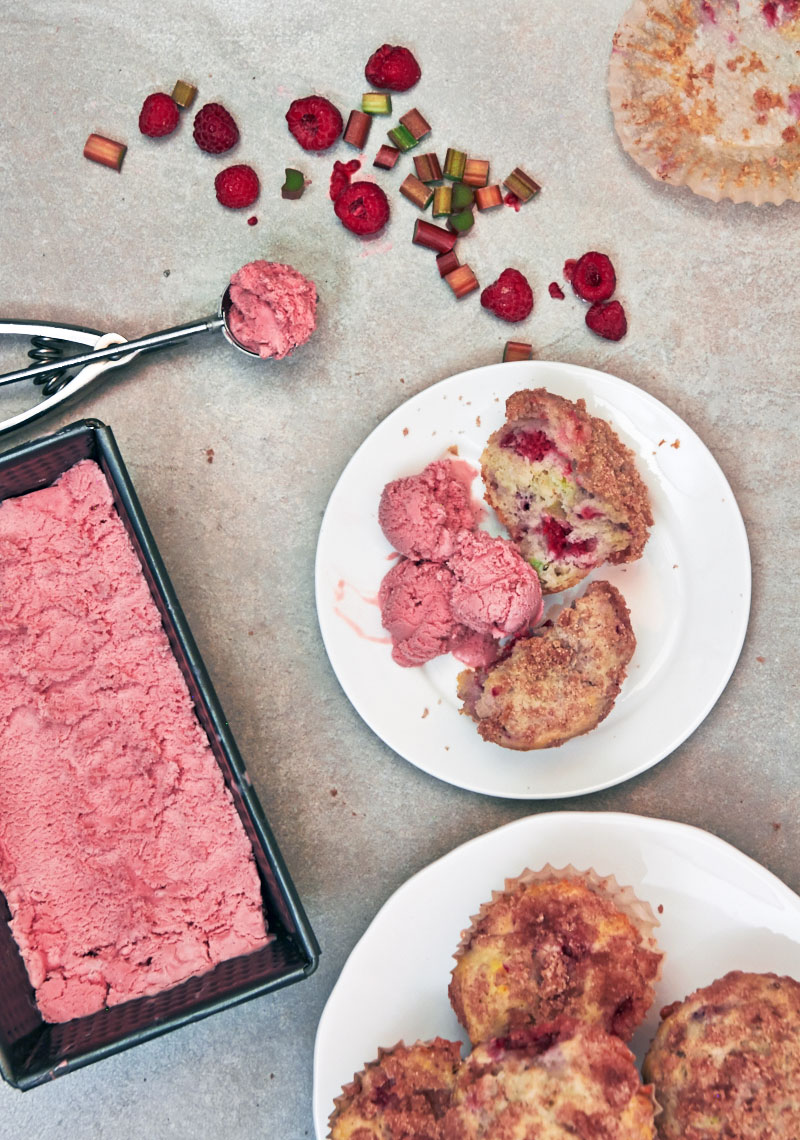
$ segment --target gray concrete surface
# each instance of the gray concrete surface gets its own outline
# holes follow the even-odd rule
[[[289,261],[318,282],[321,320],[312,342],[282,365],[253,365],[220,341],[179,348],[116,373],[93,396],[7,445],[92,414],[111,424],[246,761],[325,952],[314,978],[24,1094],[0,1086],[0,1136],[5,1140],[171,1140],[309,1136],[312,1050],[317,1019],[345,958],[382,902],[411,874],[458,843],[521,815],[556,808],[629,811],[684,821],[716,832],[800,890],[797,609],[798,521],[798,330],[795,244],[800,208],[717,205],[654,182],[617,145],[604,87],[611,36],[628,0],[465,2],[458,6],[293,3],[154,2],[0,1],[4,58],[0,145],[0,314],[84,324],[130,337],[212,312],[231,272],[255,257]],[[753,605],[748,637],[732,680],[708,718],[677,752],[638,779],[603,793],[558,804],[507,802],[459,791],[424,775],[383,746],[352,710],[327,662],[314,613],[313,564],[318,528],[331,489],[352,452],[388,412],[441,377],[499,359],[508,331],[470,298],[457,305],[410,237],[416,209],[392,192],[393,218],[385,238],[363,247],[336,223],[326,191],[333,159],[353,156],[343,144],[325,156],[305,156],[287,134],[283,116],[291,98],[318,90],[345,109],[359,103],[369,53],[384,41],[412,46],[424,78],[395,108],[418,106],[434,125],[431,148],[453,145],[490,158],[497,173],[521,164],[543,182],[541,198],[516,214],[507,208],[481,219],[470,239],[469,260],[484,284],[510,263],[528,273],[538,298],[533,316],[510,334],[534,342],[539,357],[599,367],[633,382],[674,408],[705,440],[731,482],[747,525],[753,556]],[[213,177],[228,162],[198,152],[185,119],[178,135],[158,143],[139,138],[136,115],[146,93],[170,87],[179,76],[198,84],[200,102],[223,101],[240,124],[242,138],[231,161],[252,162],[262,176],[262,198],[251,211],[227,212],[214,201]],[[590,336],[575,301],[551,302],[546,288],[566,260],[589,248],[608,249],[615,262],[631,331],[617,346]],[[80,153],[90,130],[126,141],[130,147],[121,174],[86,162]],[[301,167],[313,183],[300,202],[283,202],[278,192],[287,164]],[[24,346],[0,346],[2,370],[18,366]],[[22,394],[2,395],[3,410],[21,407]],[[376,124],[367,152],[370,161],[383,132]],[[379,179],[394,188],[400,169]]]

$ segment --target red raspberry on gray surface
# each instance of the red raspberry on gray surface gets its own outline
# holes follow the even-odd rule
[[[599,303],[593,304],[586,314],[586,323],[589,328],[598,335],[606,339],[618,341],[627,333],[627,322],[624,310],[620,302],[615,300],[607,303]]]
[[[178,125],[180,114],[178,106],[170,96],[164,93],[155,93],[146,97],[140,111],[138,123],[140,132],[149,137],[163,137],[173,132]]]
[[[614,292],[616,285],[616,278],[613,266],[607,255],[596,251],[588,251],[574,265],[571,280],[572,287],[578,297],[593,304],[608,300]]]
[[[400,92],[406,91],[416,83],[421,76],[421,71],[415,57],[407,48],[383,44],[369,59],[365,68],[366,79],[373,87],[389,89]]]
[[[342,116],[336,107],[324,97],[314,95],[292,101],[285,117],[290,132],[304,150],[317,151],[327,149],[339,138],[343,130]]]
[[[532,290],[525,276],[516,269],[506,268],[494,283],[485,288],[481,295],[481,305],[488,309],[501,319],[512,323],[521,321],[528,317],[533,309],[534,301]]]
[[[233,117],[220,103],[208,103],[200,109],[194,119],[193,136],[198,146],[207,153],[218,154],[231,149],[239,139],[239,132]]]
[[[367,236],[378,232],[387,223],[389,216],[389,203],[386,195],[380,187],[372,183],[364,181],[357,181],[352,183],[339,194],[334,205],[336,215],[347,229],[361,236]]]
[[[233,209],[240,209],[251,205],[258,197],[260,190],[260,185],[258,177],[253,169],[245,164],[239,164],[227,168],[218,174],[215,179],[215,190],[218,201],[224,206]]]

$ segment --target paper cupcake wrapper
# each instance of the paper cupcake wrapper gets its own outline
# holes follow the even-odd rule
[[[571,864],[559,869],[548,863],[537,872],[527,868],[518,877],[506,879],[502,890],[493,891],[490,902],[482,904],[477,914],[471,916],[470,926],[461,932],[461,939],[453,956],[457,963],[468,948],[471,940],[484,916],[499,899],[532,884],[563,881],[579,883],[594,893],[611,902],[614,907],[628,918],[640,934],[644,948],[661,954],[653,932],[660,924],[650,904],[638,898],[632,887],[621,885],[613,875],[601,876],[595,869],[579,870]],[[662,954],[658,974],[653,984],[659,980],[663,961]]]
[[[418,1039],[408,1046],[402,1038],[390,1047],[379,1047],[377,1051],[377,1058],[365,1064],[363,1068],[354,1074],[352,1081],[343,1086],[342,1091],[334,1100],[334,1107],[328,1119],[328,1140],[331,1140],[332,1131],[335,1121],[341,1113],[348,1105],[351,1099],[360,1092],[365,1078],[368,1072],[378,1067],[386,1057],[393,1055],[399,1049],[413,1049],[419,1047],[431,1047],[441,1042],[457,1046],[459,1053],[461,1049],[461,1042],[450,1042],[443,1038],[438,1037],[428,1040]]]
[[[657,180],[690,187],[695,193],[719,202],[723,198],[759,205],[800,198],[800,0],[634,0],[615,33],[609,69],[609,93],[616,129],[624,149]]]

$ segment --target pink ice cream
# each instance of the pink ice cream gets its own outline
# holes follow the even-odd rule
[[[400,554],[415,560],[425,559],[438,562],[446,560],[454,550],[456,536],[462,529],[471,530],[476,526],[481,508],[472,501],[470,486],[474,475],[466,463],[443,459],[430,464],[420,474],[395,480],[384,487],[379,504],[378,520],[386,538]]]
[[[54,486],[2,502],[0,512],[0,885],[10,907],[12,932],[20,948],[44,1019],[60,1023],[142,995],[159,992],[228,959],[264,946],[267,941],[259,881],[252,850],[202,728],[107,483],[97,464],[85,460],[68,471]]]
[[[232,277],[229,290],[231,302],[228,318],[228,330],[239,344],[264,358],[282,359],[308,340],[316,327],[316,309],[317,295],[314,283],[290,266],[261,260],[247,264]]]
[[[463,630],[453,618],[450,602],[453,580],[451,572],[444,566],[431,562],[417,563],[407,559],[400,559],[385,576],[380,586],[379,597],[383,625],[389,632],[393,640],[392,657],[399,665],[410,666],[420,665],[439,655],[448,652],[453,642]]]
[[[446,563],[454,578],[451,600],[451,608],[455,620],[475,631],[498,638],[514,634],[541,619],[543,607],[542,596],[538,575],[512,544],[502,538],[492,537],[485,531],[478,530],[474,532],[462,532],[457,541],[456,548]]]

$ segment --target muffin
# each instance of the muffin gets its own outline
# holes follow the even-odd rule
[[[585,1140],[651,1140],[654,1136],[652,1090],[642,1086],[631,1052],[617,1037],[572,1018],[563,1017],[540,1026],[529,1026],[478,1046],[462,1066],[444,1124],[444,1140],[561,1140],[570,1135]]]
[[[476,721],[481,737],[508,749],[527,750],[555,747],[596,727],[611,712],[636,645],[627,607],[619,591],[607,581],[591,582],[583,596],[561,612],[555,624],[549,622],[510,644],[494,664],[458,674],[457,693],[463,704],[461,712]]]
[[[613,877],[602,878],[592,871],[581,873],[570,867],[558,870],[548,866],[537,872],[527,871],[486,903],[463,935],[449,989],[450,1002],[474,1045],[526,1025],[547,1022],[564,1015],[578,1018],[628,1041],[651,1006],[662,956],[651,933],[657,922],[650,907],[637,899],[631,888],[621,888]]]
[[[336,1100],[329,1122],[329,1140],[442,1140],[443,1119],[450,1102],[460,1059],[461,1044],[438,1037],[428,1042],[418,1042],[410,1046],[400,1043],[393,1048],[379,1051],[377,1060],[366,1065]]]
[[[516,392],[506,402],[507,423],[490,437],[481,459],[486,498],[522,552],[539,574],[544,594],[557,592],[575,585],[593,569],[606,561],[617,564],[640,558],[653,522],[647,489],[637,472],[633,452],[620,441],[608,423],[587,413],[583,399],[573,402],[541,389]]]
[[[655,1085],[657,1099],[664,1110],[657,1121],[660,1140],[767,1140],[800,1138],[800,981],[770,973],[760,974],[734,971],[662,1010],[662,1021],[643,1064],[644,1077]]]

